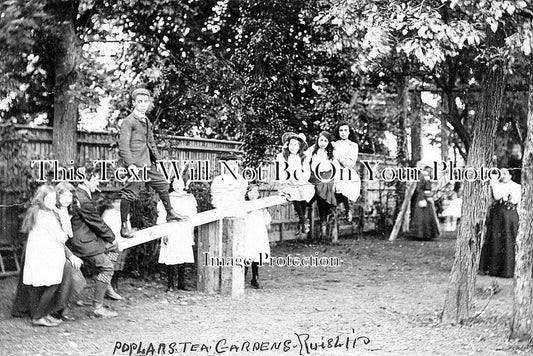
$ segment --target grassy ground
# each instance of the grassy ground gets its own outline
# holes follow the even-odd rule
[[[526,345],[508,341],[510,316],[512,308],[512,280],[482,276],[478,278],[476,312],[484,311],[467,326],[445,326],[437,323],[453,258],[454,236],[446,236],[430,242],[399,240],[393,244],[375,237],[358,240],[344,239],[336,246],[289,243],[273,247],[272,254],[276,256],[309,256],[316,253],[320,256],[335,256],[341,259],[341,268],[267,267],[260,271],[261,290],[247,288],[245,297],[232,299],[189,292],[166,293],[163,280],[147,282],[131,279],[123,281],[121,292],[126,300],[110,303],[120,316],[113,319],[94,319],[88,316],[90,307],[75,308],[72,313],[79,320],[54,328],[32,327],[27,319],[11,318],[9,310],[16,285],[14,278],[0,280],[0,355],[136,355],[139,351],[132,348],[142,342],[144,348],[154,344],[156,355],[160,344],[165,344],[165,354],[192,355],[493,355],[533,354],[533,350]],[[246,352],[246,341],[263,343],[265,350],[277,342],[288,344],[288,350]],[[342,347],[328,348],[328,339],[337,337]],[[245,351],[233,352],[228,348],[233,343]],[[227,346],[218,353],[214,350],[217,343]],[[490,290],[496,290],[497,294],[490,298]],[[202,343],[209,351],[200,351]],[[192,350],[192,344],[198,344],[197,350]]]

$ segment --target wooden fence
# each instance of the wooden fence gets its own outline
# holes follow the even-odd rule
[[[219,155],[225,153],[240,153],[242,142],[181,137],[177,136],[166,136],[164,141],[167,145],[159,147],[164,159],[203,161],[208,161],[212,172],[216,174]],[[18,232],[25,202],[20,200],[20,192],[10,189],[6,183],[10,180],[16,183],[21,179],[20,167],[14,166],[12,162],[0,162],[0,245],[9,245],[18,244]],[[387,186],[383,181],[368,181],[368,171],[360,164],[358,168],[362,181],[361,197],[358,203],[365,212],[365,231],[375,229],[378,222],[379,209],[387,208],[394,209],[395,199],[391,198],[395,188]],[[117,134],[108,132],[90,132],[78,131],[78,157],[73,158],[78,163],[82,164],[89,160],[99,159],[112,160],[118,160]],[[19,125],[15,128],[21,132],[27,132],[27,140],[24,144],[24,149],[21,154],[28,158],[28,166],[31,159],[52,159],[52,128],[46,127],[31,127]],[[270,233],[270,241],[288,240],[295,238],[296,215],[289,203],[270,208],[273,218],[272,229]],[[359,160],[381,160],[385,166],[395,166],[395,162],[387,158],[374,155],[361,154]],[[269,196],[275,194],[277,185],[270,183],[265,183],[260,188],[262,196]]]

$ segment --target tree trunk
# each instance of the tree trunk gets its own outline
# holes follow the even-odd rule
[[[422,122],[423,118],[421,112],[422,103],[420,90],[415,92],[411,92],[411,106],[413,110],[410,118],[411,134],[411,165],[413,166],[422,159]]]
[[[52,5],[52,10],[58,23],[56,40],[54,102],[53,133],[53,145],[54,159],[59,160],[63,164],[67,164],[70,160],[77,161],[77,139],[78,101],[73,92],[73,90],[78,78],[78,62],[79,56],[77,38],[74,25],[75,14],[77,13],[77,2],[54,1]]]
[[[464,200],[462,208],[462,217],[456,244],[456,249],[442,314],[442,321],[446,323],[459,323],[465,321],[469,318],[472,307],[481,248],[484,238],[486,228],[485,221],[490,202],[489,189],[488,183],[478,180],[471,182],[465,181]],[[472,144],[468,153],[467,166],[478,169],[482,166],[489,167],[493,165],[494,139],[502,105],[505,83],[505,73],[502,63],[489,63],[489,66],[483,70],[481,99],[473,125],[473,137]],[[503,32],[500,27],[495,35],[492,31],[487,30],[488,46],[501,46],[503,42]]]
[[[511,325],[511,339],[530,340],[533,336],[533,226],[533,210],[525,207],[529,207],[533,206],[533,172],[527,168],[522,170],[522,190],[521,207],[519,222],[519,229],[516,240],[516,260],[514,276],[514,290],[513,313]],[[533,61],[530,65],[529,86],[528,107],[527,124],[528,128],[525,144],[525,150],[522,163],[523,167],[533,167],[533,161]]]
[[[403,167],[407,165],[408,161],[407,139],[407,131],[406,127],[408,118],[409,92],[408,88],[409,78],[406,76],[401,78],[397,88],[397,102],[400,108],[400,114],[398,118],[397,148],[397,154],[396,156],[398,165]],[[397,180],[395,190],[396,192],[397,202],[394,214],[396,217],[400,211],[400,197],[404,197],[405,193],[405,183]]]

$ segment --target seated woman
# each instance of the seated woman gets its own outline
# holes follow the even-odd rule
[[[499,277],[510,278],[514,276],[515,256],[515,242],[518,229],[518,215],[517,210],[521,197],[521,186],[510,179],[512,174],[506,169],[501,169],[502,175],[499,181],[490,181],[494,202],[490,209],[487,219],[487,229],[485,241],[481,254],[479,269],[481,273]]]

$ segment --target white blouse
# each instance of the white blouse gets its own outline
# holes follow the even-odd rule
[[[510,202],[513,204],[519,204],[521,199],[521,186],[515,182],[511,181],[504,183],[497,181],[491,181],[492,192],[494,200],[498,200],[502,199],[506,201],[510,198]]]
[[[358,146],[356,143],[349,140],[339,140],[331,143],[334,146],[336,155],[338,160],[343,167],[348,168],[354,168],[356,164],[358,155]]]

